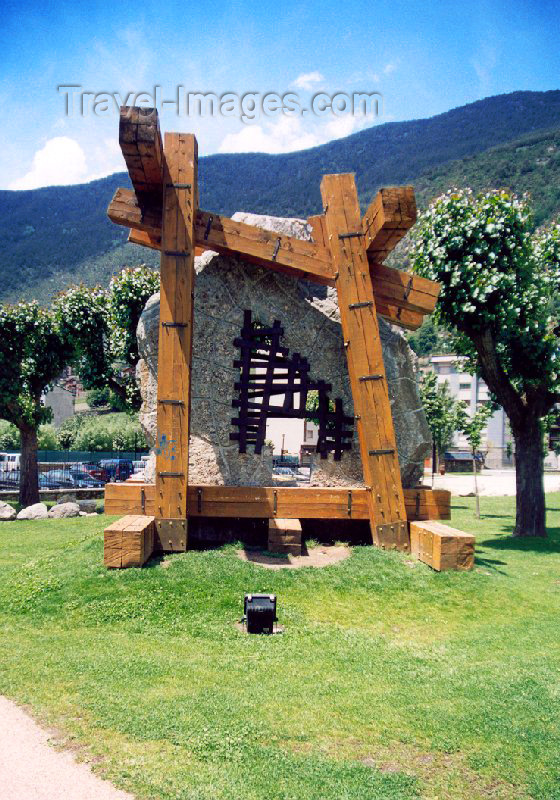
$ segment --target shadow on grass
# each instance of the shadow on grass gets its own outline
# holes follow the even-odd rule
[[[506,562],[495,559],[486,558],[476,554],[474,560],[475,566],[483,567],[487,569],[502,575],[508,575],[503,569],[498,569],[498,565],[503,566],[507,566]]]
[[[529,552],[552,553],[560,553],[560,528],[548,528],[548,538],[530,537],[514,537],[511,533],[511,528],[507,527],[502,529],[504,533],[509,535],[489,539],[481,540],[477,543],[482,547],[489,547],[496,550]]]

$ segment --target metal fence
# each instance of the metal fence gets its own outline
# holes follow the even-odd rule
[[[39,460],[38,490],[58,489],[62,490],[103,488],[108,481],[125,481],[133,474],[143,473],[144,462],[139,458],[126,457],[134,454],[119,454],[118,458],[109,454],[107,458],[98,458],[106,453],[81,453],[82,456],[96,455],[94,459],[88,458],[79,460],[75,458],[66,460]],[[0,460],[0,491],[15,491],[19,489],[21,472],[20,467]],[[73,456],[79,455],[73,452]]]

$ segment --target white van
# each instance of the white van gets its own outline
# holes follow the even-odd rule
[[[21,454],[19,453],[12,453],[0,452],[0,470],[12,470],[20,468]]]

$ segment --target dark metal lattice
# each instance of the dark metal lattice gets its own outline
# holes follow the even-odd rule
[[[284,331],[277,319],[270,328],[262,327],[252,319],[251,311],[247,309],[244,313],[244,323],[240,337],[234,340],[234,345],[240,349],[240,358],[234,361],[234,367],[240,368],[240,380],[233,385],[239,394],[232,402],[232,406],[238,409],[238,416],[232,419],[232,424],[239,429],[230,435],[230,439],[239,442],[239,453],[245,453],[248,445],[254,445],[255,453],[260,453],[266,439],[266,423],[268,418],[297,418],[318,420],[319,430],[316,450],[324,460],[331,450],[336,461],[340,461],[343,451],[351,449],[353,418],[344,415],[342,399],[336,398],[333,411],[329,396],[332,386],[320,380],[312,380],[309,375],[309,363],[297,352],[290,357],[288,349],[279,344]],[[318,411],[313,413],[306,411],[307,397],[310,390],[318,391]],[[281,395],[285,396],[282,405],[271,405],[271,398]],[[295,403],[299,398],[299,408]]]

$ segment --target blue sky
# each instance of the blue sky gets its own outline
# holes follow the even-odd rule
[[[560,50],[557,39],[559,0],[491,0],[470,2],[398,0],[345,3],[324,0],[305,3],[283,2],[133,2],[17,2],[3,0],[0,36],[0,98],[2,102],[4,135],[0,152],[2,189],[83,182],[124,168],[118,146],[118,119],[116,113],[64,116],[65,97],[55,88],[62,84],[79,84],[85,91],[126,93],[153,90],[154,83],[161,86],[161,97],[171,98],[178,83],[191,92],[297,92],[304,105],[314,92],[380,92],[384,98],[381,116],[323,115],[273,115],[245,123],[231,116],[179,116],[169,109],[160,114],[163,130],[195,131],[201,154],[256,150],[279,153],[316,145],[373,124],[430,116],[483,97],[521,89],[542,90],[560,88]]]

